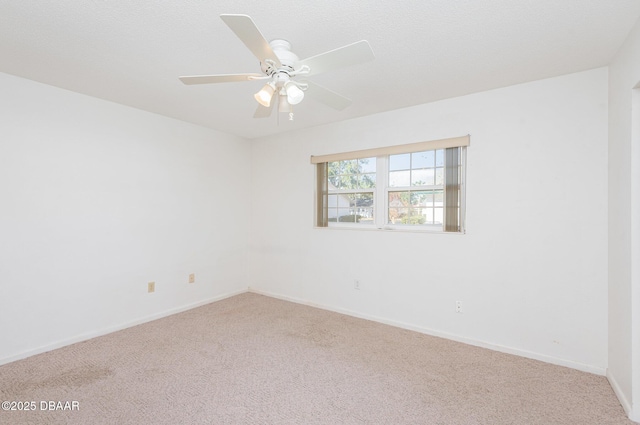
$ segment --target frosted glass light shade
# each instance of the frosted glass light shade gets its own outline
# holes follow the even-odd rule
[[[288,101],[286,93],[284,94],[280,94],[279,97],[279,102],[278,109],[279,107],[279,112],[284,112],[286,113],[291,112],[291,106],[289,102]]]
[[[292,83],[287,83],[286,86],[287,99],[290,105],[294,105],[298,104],[303,100],[304,96],[304,92],[296,85]]]

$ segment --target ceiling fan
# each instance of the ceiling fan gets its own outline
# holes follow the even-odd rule
[[[351,104],[351,100],[345,97],[306,79],[306,77],[340,68],[373,60],[374,55],[367,41],[363,40],[301,60],[291,50],[291,43],[282,39],[275,39],[270,42],[266,40],[250,17],[246,15],[232,14],[222,14],[221,18],[259,60],[262,73],[227,74],[186,76],[178,77],[186,85],[262,80],[267,82],[254,97],[259,104],[253,118],[270,117],[276,98],[279,112],[289,112],[289,119],[293,120],[293,106],[301,102],[306,93],[329,106],[338,110],[342,110]]]

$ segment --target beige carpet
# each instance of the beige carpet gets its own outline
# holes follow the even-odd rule
[[[566,424],[587,425],[630,424],[605,378],[569,369],[492,351],[249,293],[0,367],[0,401],[36,402],[36,411],[0,411],[0,424],[423,424],[438,425],[507,424]],[[79,406],[76,410],[40,410],[52,401],[60,408]]]

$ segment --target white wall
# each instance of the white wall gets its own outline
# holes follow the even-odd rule
[[[257,140],[252,147],[252,226],[250,251],[251,289],[356,315],[602,374],[607,366],[607,68],[584,72],[404,109]],[[324,229],[313,229],[314,195],[314,170],[308,158],[315,155],[466,135],[472,135],[468,156],[467,235]],[[453,312],[456,299],[464,302],[464,315]],[[362,290],[352,288],[355,278],[362,280]]]
[[[250,148],[248,141],[178,121],[0,73],[0,335],[0,364],[129,325],[247,289],[246,270],[249,216]],[[147,294],[147,281],[156,281],[156,293]],[[196,273],[196,283],[188,284],[188,273]]]
[[[610,272],[609,336],[607,328],[607,230],[614,234],[632,220],[625,196],[631,192],[630,134],[625,95],[633,84],[628,62],[640,70],[640,58],[633,54],[640,39],[637,31],[612,67],[610,85],[612,107],[609,153],[607,149],[607,69],[599,69],[462,97],[271,137],[252,142],[174,120],[0,73],[0,310],[0,364],[245,290],[248,282],[254,290],[602,374],[607,367],[631,405],[631,346],[631,284],[630,238],[611,242],[609,260],[622,267]],[[467,235],[313,229],[314,171],[308,156],[458,136],[472,134],[468,157]],[[464,301],[464,314],[454,313],[454,300]],[[147,281],[156,281],[156,294],[146,294]],[[607,211],[607,192],[611,203],[625,206]],[[196,273],[196,284],[186,284],[188,273]],[[352,289],[355,278],[362,280],[362,290]]]
[[[638,22],[610,66],[609,97],[609,279],[609,356],[608,377],[623,405],[632,419],[640,422],[640,144],[640,89],[633,90],[640,82],[640,24]]]

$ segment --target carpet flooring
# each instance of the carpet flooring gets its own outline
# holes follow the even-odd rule
[[[175,315],[1,366],[0,371],[0,401],[15,401],[14,408],[29,406],[34,410],[0,410],[0,424],[372,424],[488,425],[523,424],[630,425],[628,420],[605,377],[472,346],[251,293],[246,293]]]

